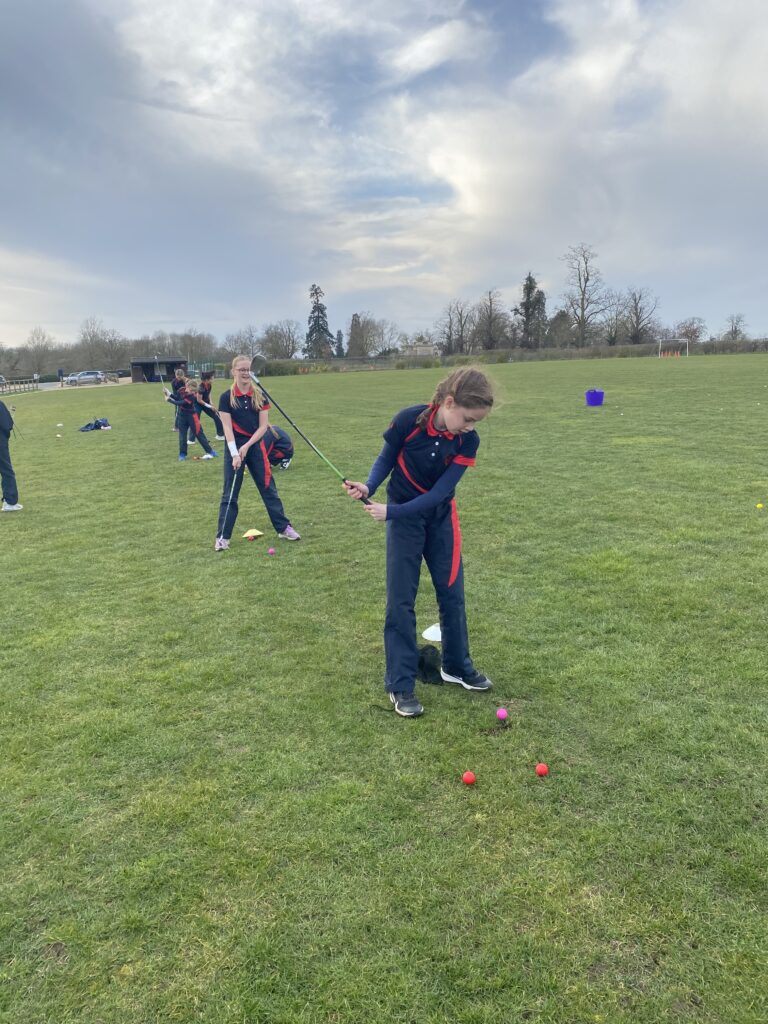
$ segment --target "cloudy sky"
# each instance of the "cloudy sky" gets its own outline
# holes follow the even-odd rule
[[[364,310],[414,331],[429,327],[452,298],[476,299],[493,287],[512,305],[528,269],[538,277],[553,312],[566,284],[561,254],[572,244],[590,243],[610,287],[647,287],[658,296],[664,322],[700,315],[716,333],[731,313],[744,314],[750,334],[768,335],[768,76],[768,6],[761,0],[403,0],[6,0],[0,4],[0,344],[19,344],[37,324],[62,341],[75,340],[81,320],[94,315],[129,336],[194,326],[222,337],[240,327],[287,318],[306,321],[312,282],[324,288],[331,329],[346,328],[351,313]]]

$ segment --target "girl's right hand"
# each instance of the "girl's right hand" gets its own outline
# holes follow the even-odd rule
[[[240,452],[239,454],[232,456],[232,466],[235,471],[239,470],[239,469],[242,464],[242,458]]]
[[[369,489],[364,483],[351,481],[343,481],[342,485],[345,489],[350,497],[355,500],[359,500],[363,498],[367,498],[369,494]]]

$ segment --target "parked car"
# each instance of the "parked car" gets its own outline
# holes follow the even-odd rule
[[[104,372],[93,370],[91,371],[82,371],[78,373],[71,374],[64,378],[64,384],[71,385],[77,386],[87,384],[92,384],[105,383],[107,378]]]

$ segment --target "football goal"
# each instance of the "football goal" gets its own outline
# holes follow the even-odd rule
[[[689,343],[687,339],[671,339],[663,341],[659,340],[658,347],[658,358],[669,357],[675,358],[683,356],[687,357],[689,354]]]

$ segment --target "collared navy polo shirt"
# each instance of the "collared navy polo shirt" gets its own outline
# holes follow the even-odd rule
[[[402,409],[395,417],[383,436],[385,441],[399,452],[391,474],[387,492],[389,497],[398,504],[409,501],[430,490],[452,463],[474,467],[480,439],[475,430],[462,434],[455,434],[437,429],[433,424],[437,408],[433,407],[426,425],[422,428],[416,425],[417,418],[428,406],[423,404]]]
[[[259,412],[269,410],[270,406],[265,400],[261,408],[257,406],[250,394],[243,394],[234,384],[231,389],[224,391],[219,398],[218,411],[231,415],[233,429],[236,434],[249,437],[256,433],[259,427]],[[232,407],[230,398],[233,394],[238,401],[238,407]]]

